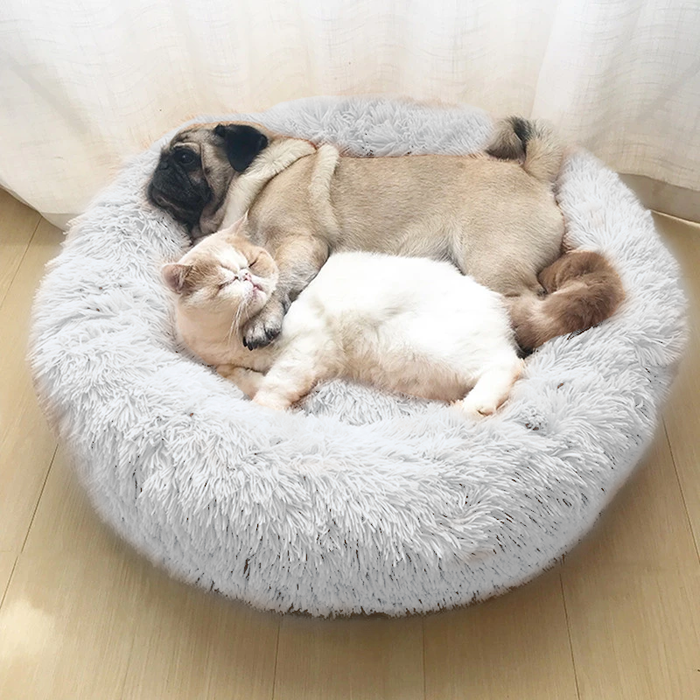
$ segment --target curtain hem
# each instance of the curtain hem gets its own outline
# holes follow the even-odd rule
[[[667,183],[642,175],[624,173],[619,175],[623,182],[632,189],[646,208],[688,221],[700,223],[700,192]]]

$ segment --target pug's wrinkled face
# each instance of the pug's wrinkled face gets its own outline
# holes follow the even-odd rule
[[[219,223],[217,215],[225,201],[232,179],[247,169],[256,157],[268,144],[269,138],[259,127],[243,123],[193,125],[180,131],[163,150],[153,176],[148,186],[148,198],[155,205],[171,214],[176,220],[186,225],[195,238],[198,234],[202,220],[211,222],[206,228],[216,227]]]

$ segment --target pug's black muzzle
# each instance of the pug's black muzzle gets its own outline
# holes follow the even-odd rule
[[[183,167],[173,162],[168,155],[163,154],[148,187],[148,197],[151,203],[169,213],[178,221],[192,227],[198,224],[203,210],[211,197],[211,190],[205,181],[193,181]]]

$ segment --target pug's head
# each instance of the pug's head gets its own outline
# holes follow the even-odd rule
[[[218,226],[217,215],[225,201],[232,180],[247,169],[261,151],[267,147],[271,136],[260,127],[245,123],[223,123],[214,125],[208,124],[193,125],[180,131],[162,151],[157,167],[148,186],[148,199],[155,205],[171,214],[176,220],[186,225],[193,237],[215,230]]]

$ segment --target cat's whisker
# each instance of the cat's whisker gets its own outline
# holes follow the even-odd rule
[[[227,342],[230,343],[235,330],[237,333],[240,327],[241,319],[244,309],[248,305],[244,302],[241,302],[238,306],[235,314],[232,320],[229,330],[227,338]]]
[[[236,321],[235,316],[233,317],[227,336],[227,343],[230,344],[233,334],[236,323]]]
[[[227,343],[230,343],[233,335],[234,331],[238,331],[240,320],[240,305],[236,311],[235,315],[233,316],[232,320],[227,337]]]

